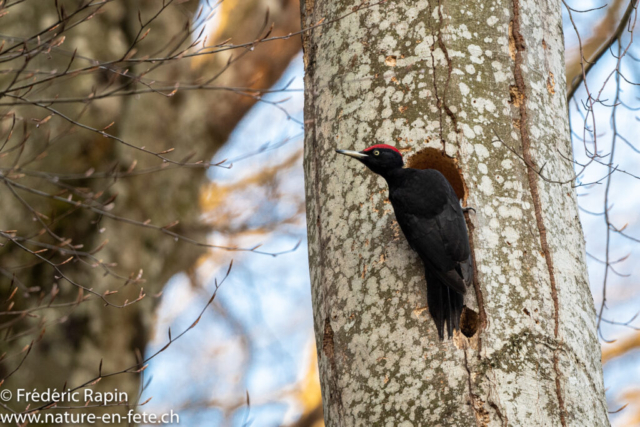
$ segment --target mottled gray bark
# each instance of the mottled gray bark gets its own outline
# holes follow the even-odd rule
[[[593,302],[589,289],[583,238],[572,179],[571,150],[566,109],[561,9],[559,0],[499,0],[488,2],[435,0],[410,2],[393,1],[362,9],[335,23],[320,27],[303,38],[306,71],[305,164],[309,246],[314,314],[326,425],[446,426],[604,426],[608,423]],[[335,147],[360,150],[373,143],[389,143],[401,149],[411,165],[419,163],[412,155],[426,148],[444,151],[427,162],[450,163],[450,170],[460,170],[467,204],[478,211],[469,217],[478,281],[465,297],[465,303],[480,314],[480,330],[470,339],[458,333],[452,341],[439,342],[433,322],[427,313],[423,268],[401,234],[387,197],[386,183],[355,161],[334,155]],[[302,5],[303,25],[332,20],[353,11],[360,1],[308,1]]]

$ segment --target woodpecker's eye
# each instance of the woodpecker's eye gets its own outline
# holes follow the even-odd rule
[[[373,154],[376,156],[377,156],[381,153],[377,150],[374,150]]]

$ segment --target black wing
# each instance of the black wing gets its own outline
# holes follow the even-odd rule
[[[463,213],[458,199],[452,187],[440,172],[433,170],[412,170],[404,181],[402,186],[391,193],[390,198],[395,210],[397,219],[410,245],[421,257],[427,268],[449,287],[463,294],[467,285],[472,281],[472,269],[468,236]]]

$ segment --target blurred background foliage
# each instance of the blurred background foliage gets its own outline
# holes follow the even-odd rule
[[[173,408],[185,425],[323,426],[309,290],[302,162],[302,58],[299,31],[299,2],[291,0],[162,1],[5,0],[0,3],[0,110],[0,149],[0,231],[0,295],[3,338],[0,342],[2,388],[39,388],[71,386],[134,366],[125,373],[104,378],[92,387],[125,390],[133,397],[140,389],[145,411],[163,413]],[[607,306],[602,327],[605,383],[614,426],[640,426],[640,336],[634,316],[640,303],[637,241],[617,235],[607,239],[607,224],[603,219],[603,199],[609,193],[607,208],[630,236],[640,236],[638,171],[635,139],[637,92],[634,84],[609,80],[593,112],[597,120],[600,151],[613,152],[612,99],[621,94],[629,108],[617,110],[617,133],[631,142],[617,147],[616,157],[588,166],[577,181],[585,184],[579,190],[594,300],[600,306],[604,281],[608,285]],[[568,83],[582,74],[580,46],[587,60],[604,51],[586,80],[596,92],[616,66],[615,50],[606,44],[618,31],[630,4],[625,0],[608,3],[590,0],[566,4],[589,12],[564,13]],[[587,163],[590,144],[583,141],[585,90],[577,88],[570,109],[576,163]],[[640,54],[633,44],[624,65],[629,81],[640,81],[636,59]],[[233,259],[233,268],[208,309],[198,317]],[[603,184],[611,163],[617,168],[607,189]],[[620,262],[602,263],[607,253]],[[28,189],[58,196],[54,200]],[[143,360],[161,351],[147,366]]]

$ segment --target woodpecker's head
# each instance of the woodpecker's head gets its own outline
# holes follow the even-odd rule
[[[336,150],[337,153],[346,155],[355,158],[360,161],[372,171],[377,174],[381,175],[385,175],[385,173],[394,169],[398,169],[403,167],[403,159],[399,150],[392,146],[384,144],[378,144],[369,147],[360,152],[347,150]]]

